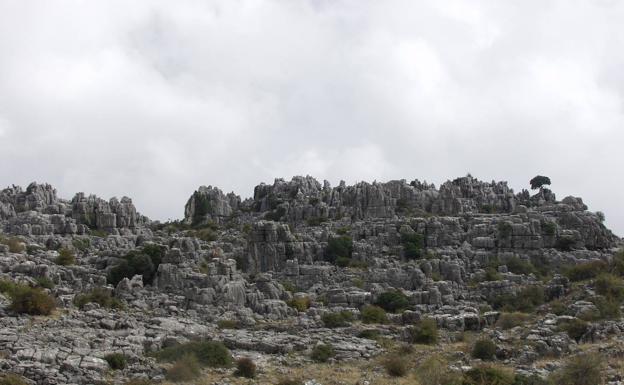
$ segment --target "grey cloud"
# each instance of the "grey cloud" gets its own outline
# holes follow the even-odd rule
[[[147,216],[163,219],[181,217],[185,200],[199,184],[213,184],[248,197],[256,183],[306,173],[331,182],[422,178],[435,183],[470,172],[481,179],[507,179],[516,190],[526,187],[530,178],[539,172],[551,176],[557,196],[582,195],[592,210],[604,210],[609,226],[624,234],[624,214],[619,192],[624,186],[622,171],[624,64],[624,3],[603,1],[585,2],[547,1],[504,2],[414,1],[297,1],[259,0],[74,2],[56,1],[0,2],[0,162],[0,179],[6,185],[36,180],[52,182],[65,197],[76,191],[94,192],[102,196],[129,195]]]

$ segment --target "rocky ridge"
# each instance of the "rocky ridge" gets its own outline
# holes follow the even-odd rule
[[[532,197],[526,189],[516,195],[504,182],[483,182],[469,176],[445,182],[440,188],[418,180],[331,186],[306,176],[256,186],[253,198],[244,199],[211,186],[198,188],[187,201],[182,222],[156,223],[139,214],[129,198],[105,200],[80,193],[70,200],[59,199],[51,185],[33,183],[25,189],[15,186],[0,191],[0,225],[6,245],[0,245],[0,278],[37,287],[43,278],[54,284],[44,290],[55,298],[58,310],[49,318],[13,313],[8,295],[0,296],[0,369],[20,374],[37,384],[86,384],[104,380],[119,384],[134,377],[163,381],[165,370],[149,353],[184,341],[205,338],[221,341],[237,356],[250,355],[265,368],[283,364],[287,356],[299,364],[307,363],[310,348],[322,342],[334,346],[337,362],[371,359],[389,350],[378,341],[357,336],[371,327],[391,341],[406,341],[406,331],[421,319],[434,318],[445,343],[452,343],[464,332],[484,333],[496,341],[503,361],[520,371],[544,376],[558,367],[542,368],[536,364],[545,357],[559,358],[577,351],[579,342],[622,341],[624,322],[621,318],[599,321],[577,342],[556,327],[568,317],[577,318],[597,307],[583,294],[563,273],[568,267],[596,261],[610,263],[623,243],[605,227],[598,214],[588,211],[581,198],[567,197],[559,202],[549,189],[541,189]],[[532,286],[544,291],[543,314],[522,330],[503,331],[496,326],[502,310],[496,307],[498,298],[517,295]],[[387,314],[390,323],[373,325],[357,322],[345,327],[327,328],[322,316],[346,310],[360,321],[364,307],[377,303],[384,293],[399,291],[408,301],[403,310]],[[117,281],[110,277],[130,254],[158,250],[149,274],[128,274]],[[92,303],[77,307],[75,298],[99,287],[123,303],[123,308],[112,309]],[[120,351],[130,358],[129,367],[112,372],[104,356]],[[549,302],[570,301],[566,315],[557,315],[548,310]],[[57,264],[58,257],[67,250],[75,255],[75,264]],[[464,356],[453,367],[468,367],[474,363]],[[515,350],[509,342],[513,340],[531,341]],[[610,383],[620,383],[613,369],[608,374]],[[296,307],[297,299],[305,299],[305,308]],[[219,327],[227,321],[236,328]]]

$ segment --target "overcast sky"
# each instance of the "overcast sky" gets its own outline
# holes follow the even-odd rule
[[[550,176],[557,197],[582,196],[592,211],[605,211],[608,226],[624,235],[624,1],[451,1],[375,0],[55,1],[0,0],[0,185],[5,186],[39,181],[52,183],[63,197],[71,198],[78,190],[106,197],[129,195],[141,212],[155,219],[181,218],[187,197],[200,185],[215,185],[248,197],[259,182],[308,174],[333,183],[416,178],[437,184],[469,172],[482,180],[507,180],[517,192],[537,173]]]

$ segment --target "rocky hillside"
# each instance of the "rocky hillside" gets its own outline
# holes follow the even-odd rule
[[[581,198],[567,197],[560,201],[545,187],[532,196],[526,189],[516,194],[503,182],[482,182],[468,175],[436,186],[419,180],[330,185],[305,176],[258,185],[248,200],[211,186],[195,190],[184,207],[184,220],[168,223],[153,222],[139,214],[129,198],[105,200],[78,192],[71,200],[60,199],[50,185],[33,183],[24,190],[16,185],[0,192],[0,358],[0,370],[36,384],[155,383],[184,380],[215,384],[242,383],[252,359],[257,384],[335,384],[429,383],[431,367],[444,376],[439,384],[490,384],[471,380],[490,370],[508,379],[510,384],[562,383],[571,370],[593,363],[598,383],[623,384],[624,321],[620,313],[624,298],[624,257],[621,240],[604,226],[601,215],[588,211]],[[478,353],[486,344],[490,351]]]

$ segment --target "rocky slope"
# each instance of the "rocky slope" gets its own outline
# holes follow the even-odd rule
[[[156,223],[139,214],[129,198],[105,200],[80,193],[70,200],[60,199],[50,185],[33,183],[24,190],[16,185],[0,192],[0,227],[4,244],[0,245],[0,280],[40,287],[54,298],[56,310],[48,316],[18,314],[6,289],[0,297],[0,370],[18,374],[37,384],[123,383],[135,377],[163,381],[167,369],[150,354],[170,345],[200,338],[222,341],[236,356],[252,356],[265,374],[277,367],[308,365],[311,347],[322,343],[334,346],[336,366],[374,359],[392,351],[394,344],[410,340],[410,329],[424,318],[434,319],[440,331],[440,348],[444,350],[470,333],[491,338],[497,346],[497,360],[521,373],[547,376],[561,365],[562,358],[591,345],[608,358],[620,354],[624,336],[624,321],[618,313],[605,317],[592,280],[562,275],[573,266],[613,266],[622,241],[604,226],[599,215],[588,211],[581,198],[567,197],[559,202],[551,191],[542,188],[532,197],[526,189],[516,195],[504,182],[483,182],[469,176],[446,182],[439,189],[425,182],[359,183],[353,186],[322,184],[308,176],[255,186],[253,198],[245,199],[212,186],[198,188],[187,201],[182,222]],[[384,294],[399,292],[404,304],[386,315],[388,322],[369,322],[362,313],[371,304],[383,305]],[[516,328],[506,329],[500,323],[501,312],[518,310],[533,314]],[[449,354],[448,370],[461,372],[480,363],[466,354]],[[120,306],[75,299],[95,289],[104,289]],[[580,318],[591,321],[576,341],[560,325]],[[122,370],[113,370],[103,358],[112,353],[125,353],[130,364]],[[347,311],[353,319],[332,329],[324,315]],[[604,369],[606,382],[622,384],[622,369],[612,365]],[[530,288],[540,293],[530,309],[516,306]],[[221,384],[231,380],[233,369],[219,369]],[[362,330],[375,330],[381,338],[363,338]],[[565,311],[556,311],[555,305],[565,306]]]

